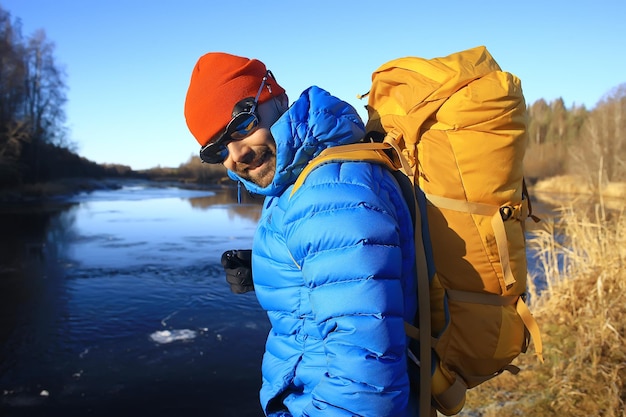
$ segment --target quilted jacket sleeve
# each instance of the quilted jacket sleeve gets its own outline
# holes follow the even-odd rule
[[[286,243],[295,261],[300,266],[304,282],[309,289],[309,300],[316,328],[323,343],[327,369],[312,393],[312,402],[304,410],[304,415],[315,416],[397,416],[404,415],[409,388],[406,375],[403,288],[403,261],[397,209],[398,197],[393,181],[382,172],[385,168],[365,163],[334,163],[319,167],[310,175],[305,184],[295,195],[286,218]]]

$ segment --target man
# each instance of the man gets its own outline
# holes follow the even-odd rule
[[[268,336],[262,367],[261,405],[267,416],[409,416],[414,405],[409,398],[404,321],[412,321],[416,310],[413,234],[410,215],[394,177],[384,166],[365,162],[329,162],[313,170],[298,191],[291,195],[294,182],[308,162],[326,148],[362,141],[365,128],[355,109],[316,86],[309,87],[290,107],[285,91],[261,61],[220,53],[208,53],[200,58],[193,70],[185,104],[185,114],[188,127],[201,146],[200,157],[207,163],[223,163],[232,179],[239,181],[251,192],[267,197],[252,247],[252,273],[257,299],[267,312],[272,328]],[[233,262],[246,256],[232,251]],[[228,258],[224,260],[227,270],[233,267]],[[246,282],[236,291],[247,291]]]

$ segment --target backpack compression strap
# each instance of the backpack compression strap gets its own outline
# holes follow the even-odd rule
[[[521,219],[522,215],[515,216],[514,212],[524,211],[524,207],[525,200],[519,205],[515,207],[506,206],[502,207],[495,205],[480,203],[469,202],[464,200],[458,200],[430,194],[425,194],[429,203],[438,208],[442,208],[457,211],[486,216],[491,216],[491,225],[494,231],[494,235],[499,255],[504,281],[501,285],[503,291],[516,282],[516,281],[511,269],[508,249],[507,244],[507,239],[502,212],[506,210],[506,219],[517,217]]]

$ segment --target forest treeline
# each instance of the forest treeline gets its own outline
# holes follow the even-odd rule
[[[528,107],[529,119],[529,142],[525,159],[525,175],[532,179],[541,179],[561,175],[576,175],[595,189],[608,182],[626,182],[626,82],[614,88],[602,97],[593,109],[588,110],[583,106],[566,107],[562,99],[547,102],[541,98]]]
[[[87,177],[91,178],[139,176],[154,179],[162,179],[209,184],[225,181],[226,173],[224,167],[202,164],[195,155],[178,167],[153,169],[137,172],[125,165],[101,165],[80,156],[76,153],[65,124],[66,87],[62,68],[55,62],[54,46],[42,29],[27,37],[22,36],[21,23],[0,7],[0,188],[72,177]],[[561,98],[551,101],[539,100],[529,105],[529,143],[525,160],[525,172],[530,181],[565,174],[578,175],[595,188],[603,182],[626,181],[626,83],[608,92],[590,111],[583,106],[567,107]]]

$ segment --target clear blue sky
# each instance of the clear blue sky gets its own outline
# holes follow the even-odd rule
[[[49,40],[55,43],[57,64],[67,70],[67,126],[80,154],[99,163],[119,163],[142,169],[158,166],[176,167],[198,151],[199,146],[186,128],[183,113],[184,100],[192,68],[199,57],[208,51],[222,51],[261,59],[268,65],[294,101],[305,87],[315,84],[353,104],[365,118],[364,101],[357,100],[356,95],[369,89],[371,73],[384,62],[402,56],[437,57],[484,44],[503,68],[521,78],[527,102],[531,103],[542,97],[548,101],[562,97],[568,107],[578,103],[592,109],[603,95],[626,81],[626,0],[533,0],[517,1],[495,0],[478,1],[456,0],[319,0],[263,1],[155,0],[0,0],[1,7],[22,20],[22,35],[29,36],[37,29],[44,29]]]

